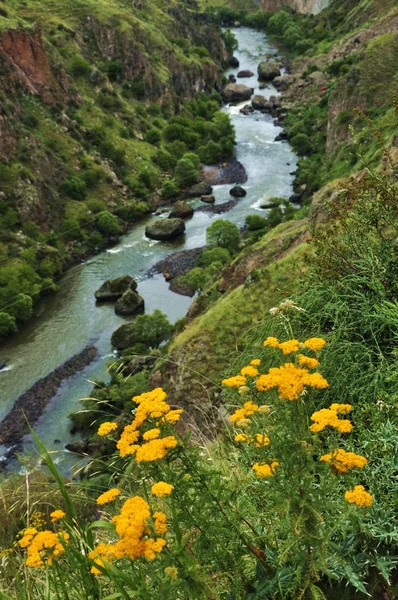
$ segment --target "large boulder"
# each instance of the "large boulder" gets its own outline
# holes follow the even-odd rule
[[[239,185],[235,185],[230,191],[230,195],[236,198],[241,198],[246,196],[247,194],[246,190],[241,186]]]
[[[131,276],[127,275],[124,275],[119,277],[105,281],[95,293],[95,297],[97,301],[113,301],[119,299],[128,289],[136,290],[137,284],[135,280]]]
[[[257,110],[272,110],[273,108],[273,103],[268,101],[264,96],[260,95],[255,95],[252,100],[252,107]]]
[[[170,218],[168,219],[160,219],[155,221],[147,226],[145,230],[145,234],[148,238],[162,241],[172,239],[181,236],[185,231],[185,224],[182,218]]]
[[[199,197],[203,195],[207,195],[211,194],[213,190],[211,185],[204,181],[203,181],[191,187],[188,193],[189,197],[193,198],[195,197]]]
[[[153,368],[157,359],[158,359],[161,353],[157,350],[153,350],[150,355],[141,356],[137,355],[133,356],[126,365],[124,365],[122,369],[122,373],[124,377],[134,375],[144,370]]]
[[[253,93],[253,90],[254,89],[242,84],[232,83],[228,83],[224,88],[222,92],[223,97],[225,102],[231,102],[244,101],[249,99]]]
[[[270,61],[264,61],[259,64],[258,69],[258,76],[259,80],[266,81],[271,81],[281,75],[279,67],[277,63]]]
[[[239,64],[239,60],[234,56],[232,56],[228,58],[228,63],[230,67],[234,68],[238,68],[240,63]]]
[[[251,70],[247,69],[246,70],[242,70],[238,72],[237,77],[240,78],[248,78],[253,76],[254,74]]]
[[[215,203],[215,199],[214,195],[210,194],[211,195],[205,195],[201,196],[201,201],[208,204],[213,204]]]
[[[177,201],[174,205],[172,210],[169,215],[168,219],[175,218],[191,218],[194,213],[194,209],[190,204],[183,200]]]
[[[136,291],[128,289],[117,301],[115,305],[115,313],[122,316],[128,316],[140,312],[144,311],[144,300]]]
[[[126,349],[131,346],[135,343],[135,327],[134,323],[127,323],[118,328],[111,336],[111,343],[117,350],[121,351]]]

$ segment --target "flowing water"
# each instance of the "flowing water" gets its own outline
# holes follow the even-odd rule
[[[98,348],[98,358],[83,371],[65,381],[36,424],[35,430],[60,464],[61,470],[67,470],[76,460],[76,456],[64,451],[64,445],[74,439],[69,430],[68,414],[80,408],[79,399],[89,395],[93,379],[106,379],[106,364],[113,356],[110,338],[113,331],[127,320],[114,314],[113,304],[95,305],[94,293],[104,280],[128,273],[139,281],[138,292],[145,298],[146,314],[160,308],[174,322],[186,314],[192,299],[171,292],[162,275],[146,278],[147,270],[167,255],[178,250],[194,248],[205,244],[206,229],[215,219],[224,218],[242,227],[246,214],[267,214],[259,207],[265,200],[274,196],[289,198],[292,193],[293,172],[296,168],[296,158],[288,143],[274,141],[281,129],[275,126],[271,117],[257,112],[245,116],[239,113],[240,106],[226,106],[222,109],[229,114],[235,127],[237,140],[236,155],[246,169],[249,178],[244,187],[248,193],[232,210],[221,216],[197,211],[186,223],[186,234],[173,242],[157,242],[145,238],[145,226],[153,217],[142,221],[123,237],[118,245],[69,270],[60,283],[60,290],[56,295],[43,299],[36,308],[35,317],[16,335],[0,348],[1,358],[8,366],[0,372],[0,420],[11,409],[16,398],[40,378],[45,376],[90,343]],[[226,75],[248,68],[256,74],[258,63],[269,53],[275,52],[275,48],[269,43],[265,34],[248,28],[233,29],[240,47],[235,53],[240,62],[240,69],[230,69]],[[248,79],[238,80],[266,97],[278,94],[273,86],[259,91],[256,75]],[[217,203],[228,201],[231,184],[213,188]],[[30,448],[31,442],[28,437],[25,443],[26,451]],[[202,204],[197,200],[193,200],[194,205]]]

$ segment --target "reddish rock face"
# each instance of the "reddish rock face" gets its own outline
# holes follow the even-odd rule
[[[24,30],[18,30],[14,29],[5,31],[0,35],[0,52],[9,68],[10,72],[8,83],[12,89],[18,83],[22,83],[30,93],[37,95],[48,105],[64,98],[68,93],[66,78],[64,72],[59,82],[54,74],[46,53],[39,27],[35,25],[33,36]]]

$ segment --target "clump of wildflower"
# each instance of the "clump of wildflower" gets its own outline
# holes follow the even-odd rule
[[[52,521],[53,522],[57,521],[65,517],[65,512],[60,509],[58,509],[50,513],[50,517]]]
[[[317,368],[320,364],[318,360],[314,358],[308,357],[302,354],[298,354],[298,361],[300,365],[309,369],[313,369]]]
[[[171,578],[172,579],[176,579],[178,575],[178,571],[176,567],[174,566],[168,566],[170,567],[166,567],[164,570],[165,575]]]
[[[256,377],[258,374],[258,369],[251,365],[249,365],[247,366],[242,368],[240,372],[242,376]]]
[[[56,533],[46,530],[39,532],[34,528],[29,528],[24,531],[23,537],[19,540],[18,545],[22,548],[27,548],[27,553],[26,566],[34,568],[40,568],[46,564],[51,565],[54,558],[59,557],[64,551],[70,537],[67,532],[60,532]]]
[[[348,404],[344,404],[334,403],[330,406],[330,410],[332,410],[339,414],[347,414],[352,411],[352,405]]]
[[[321,351],[326,344],[326,342],[323,338],[319,338],[313,337],[315,338],[310,338],[304,341],[303,345],[308,349],[315,352]]]
[[[297,340],[293,339],[283,342],[279,343],[278,348],[286,355],[297,352],[298,351],[300,347],[300,342]]]
[[[338,449],[330,453],[324,455],[320,457],[320,461],[330,463],[335,470],[341,473],[346,473],[349,469],[358,468],[364,468],[368,462],[366,458],[360,455],[358,455],[352,452],[348,452],[343,449]]]
[[[258,409],[258,413],[263,414],[270,414],[271,410],[271,406],[269,405],[260,405]]]
[[[275,472],[276,467],[278,467],[280,462],[274,461],[270,464],[264,463],[255,463],[252,468],[255,471],[258,478],[263,478],[273,476]]]
[[[352,423],[346,419],[339,419],[337,409],[331,407],[337,407],[341,406],[350,407],[351,411],[351,405],[340,405],[332,404],[329,409],[322,409],[313,413],[310,419],[315,422],[310,426],[310,430],[314,432],[319,432],[328,427],[334,428],[342,433],[349,433],[353,427]]]
[[[345,499],[350,503],[355,504],[361,507],[361,506],[370,507],[373,502],[373,498],[371,494],[365,490],[364,486],[360,485],[356,485],[352,490],[347,490],[345,493]]]
[[[235,436],[234,440],[238,443],[242,442],[250,444],[251,443],[255,443],[256,447],[260,448],[269,445],[271,439],[266,435],[262,434],[258,434],[254,437],[241,433],[240,433]]]
[[[100,495],[97,499],[97,504],[99,505],[103,505],[114,501],[120,494],[120,490],[116,488],[113,488],[109,490]]]
[[[160,498],[171,494],[171,493],[174,488],[174,486],[165,482],[161,481],[154,484],[151,489],[151,493],[155,496]]]
[[[150,440],[159,438],[160,434],[161,433],[159,428],[154,428],[149,430],[142,435],[143,440],[149,441]]]
[[[97,432],[99,436],[104,436],[109,435],[109,434],[117,429],[117,424],[113,422],[104,422],[99,427]]]
[[[232,377],[222,380],[222,384],[228,387],[238,387],[244,386],[247,382],[246,378],[242,375],[239,375]]]
[[[260,365],[261,364],[261,360],[259,359],[252,359],[254,360],[250,361],[250,364],[256,367]]]
[[[306,386],[321,389],[328,387],[328,383],[326,379],[318,373],[310,374],[307,369],[303,369],[291,363],[286,363],[278,368],[271,368],[268,373],[260,376],[256,381],[256,386],[259,391],[267,391],[277,387],[279,395],[282,399],[293,400],[297,400],[304,390]]]
[[[250,388],[247,386],[241,386],[240,388],[239,386],[238,392],[241,396],[242,395],[246,394],[250,392]]]
[[[277,338],[273,337],[269,337],[264,341],[263,345],[266,347],[270,347],[277,348],[279,345],[279,341]]]
[[[165,513],[160,511],[156,512],[155,512],[153,516],[154,520],[154,525],[155,531],[159,534],[165,534],[167,531],[167,517]]]
[[[253,401],[249,401],[244,404],[242,408],[236,410],[235,413],[230,416],[230,420],[235,423],[238,424],[248,417],[255,413],[258,409],[258,405],[252,402]]]
[[[88,558],[94,561],[95,564],[92,566],[90,572],[96,575],[101,575],[102,571],[97,568],[98,566],[105,567],[105,562],[101,559],[105,558],[104,559],[109,562],[114,558],[114,549],[112,543],[101,543],[96,546],[95,550],[91,550],[88,554]]]

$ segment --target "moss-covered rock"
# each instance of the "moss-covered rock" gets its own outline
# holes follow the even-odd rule
[[[270,61],[264,61],[259,64],[258,69],[258,76],[259,80],[264,81],[271,81],[277,77],[281,75],[280,70],[278,64],[274,62]]]
[[[121,351],[127,349],[135,343],[135,323],[127,323],[118,328],[111,336],[111,343],[117,350]]]
[[[127,316],[135,314],[144,310],[144,300],[135,290],[128,289],[117,301],[115,305],[115,313],[123,316]]]
[[[254,89],[242,84],[232,83],[228,83],[224,88],[222,92],[223,98],[225,102],[235,102],[247,100],[250,98],[253,93],[253,90]]]
[[[117,300],[128,290],[136,290],[137,284],[135,280],[131,276],[127,275],[124,275],[119,277],[105,281],[95,293],[95,297],[97,301],[108,301]]]
[[[213,190],[211,185],[206,182],[202,181],[192,186],[189,190],[188,194],[190,198],[198,197],[211,194]]]
[[[159,219],[148,225],[145,230],[145,235],[149,238],[162,241],[172,239],[180,236],[184,234],[185,230],[185,224],[182,218],[170,218],[168,219]]]
[[[175,203],[172,210],[169,215],[169,219],[176,218],[181,218],[183,219],[192,217],[194,213],[194,209],[190,204],[183,200],[182,200]]]

